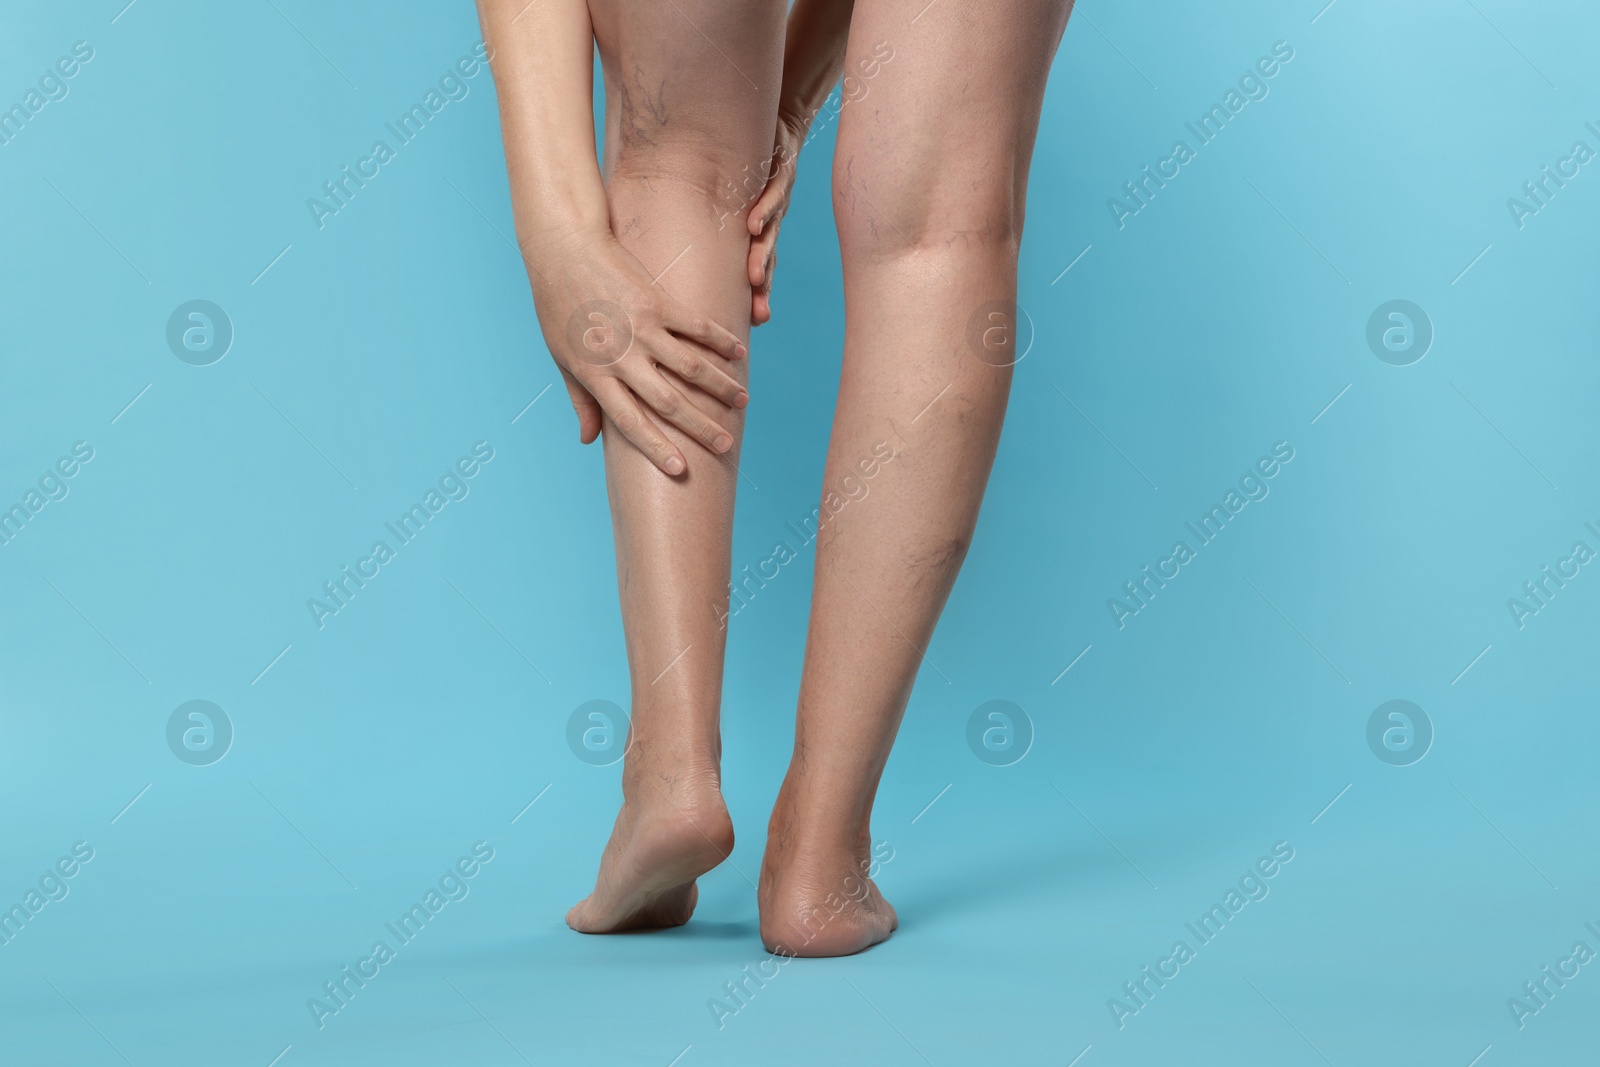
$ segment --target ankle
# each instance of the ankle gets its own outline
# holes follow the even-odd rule
[[[654,707],[636,711],[627,736],[624,773],[685,771],[698,777],[718,776],[721,756],[720,730],[716,719],[706,723],[702,714],[690,715],[677,708]]]
[[[622,777],[624,805],[643,812],[679,813],[686,816],[716,816],[727,811],[720,789],[720,773],[714,762],[686,757],[671,759],[635,759],[630,755]]]
[[[775,804],[769,826],[769,838],[783,841],[783,850],[798,858],[866,859],[871,854],[870,810],[862,811],[851,805],[840,805],[836,798],[815,797],[785,781]]]

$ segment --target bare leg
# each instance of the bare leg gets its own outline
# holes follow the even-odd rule
[[[760,889],[762,938],[770,949],[801,955],[848,955],[886,938],[897,924],[894,911],[867,877],[872,802],[926,647],[970,542],[1000,433],[1012,371],[1008,303],[1014,302],[1027,175],[1047,73],[1069,11],[1065,0],[1004,0],[982,5],[927,5],[925,0],[856,0],[845,70],[892,47],[893,56],[842,113],[834,169],[834,205],[844,263],[846,330],[844,366],[824,477],[824,514],[830,492],[843,495],[887,446],[896,454],[872,475],[869,494],[830,517],[820,538],[792,763],[772,815]]]
[[[667,477],[605,421],[604,448],[632,691],[632,728],[623,779],[624,804],[603,855],[595,891],[566,916],[573,929],[591,933],[683,924],[694,910],[696,878],[723,860],[733,847],[733,828],[720,794],[718,729],[733,511],[743,413],[680,386],[736,437],[734,448],[719,459],[663,421],[663,429],[691,460],[686,475]],[[749,240],[737,198],[730,199],[725,185],[770,154],[782,55],[783,5],[777,0],[678,0],[673,4],[641,4],[626,0],[591,0],[590,9],[606,81],[605,172],[613,232],[675,298],[749,339],[750,288],[744,269]],[[743,383],[745,363],[729,368]]]

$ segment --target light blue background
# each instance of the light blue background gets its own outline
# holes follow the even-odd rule
[[[788,755],[812,559],[809,548],[733,622],[724,715],[726,791],[740,837],[685,929],[647,936],[580,938],[561,917],[587,891],[619,797],[619,767],[588,767],[565,746],[566,717],[585,700],[628,701],[599,450],[580,448],[515,253],[492,85],[483,73],[319,232],[304,204],[480,40],[470,5],[90,0],[0,13],[0,103],[10,104],[79,39],[96,55],[0,154],[0,505],[10,507],[79,439],[96,455],[0,555],[0,904],[10,904],[79,839],[96,855],[0,954],[0,1059],[9,1065],[576,1063],[1189,1064],[1574,1064],[1594,1062],[1600,1034],[1600,963],[1588,966],[1519,1031],[1505,1003],[1600,924],[1595,647],[1600,581],[1589,566],[1519,631],[1505,603],[1600,521],[1595,336],[1600,164],[1591,163],[1519,230],[1505,202],[1599,123],[1593,10],[1572,2],[1084,4],[1070,22],[1050,84],[1032,175],[1020,299],[1034,324],[976,542],[929,653],[876,808],[875,836],[895,849],[879,880],[902,920],[893,940],[855,959],[792,962],[719,1031],[706,1002],[760,959],[754,892],[767,815]],[[757,332],[734,565],[759,561],[816,502],[842,335],[840,279],[826,183],[831,126],[804,156],[770,325]],[[1296,450],[1271,487],[1121,631],[1105,604],[1279,440]],[[496,458],[320,632],[304,604],[480,439]],[[305,1004],[479,839],[496,858],[320,1032]],[[1295,59],[1121,231],[1105,204],[1280,39]],[[1279,840],[1296,858],[1123,1029],[1106,1005]],[[238,732],[226,759],[199,769],[173,758],[163,733],[173,708],[198,697],[223,706]],[[1437,332],[1427,358],[1405,368],[1380,362],[1363,337],[1370,312],[1395,297],[1421,304]],[[224,306],[237,333],[226,359],[193,368],[166,348],[168,314],[196,297]],[[1366,745],[1367,716],[1395,697],[1424,707],[1438,734],[1421,763],[1387,766]],[[1018,702],[1037,734],[1021,763],[992,768],[966,748],[967,717],[992,698]],[[891,43],[907,67],[938,5]]]

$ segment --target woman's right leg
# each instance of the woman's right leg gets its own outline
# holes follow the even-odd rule
[[[841,115],[833,172],[834,207],[843,260],[846,318],[844,363],[824,476],[824,493],[840,495],[867,475],[871,492],[839,508],[819,535],[793,758],[772,815],[760,882],[761,932],[768,947],[791,954],[841,956],[889,937],[897,918],[870,880],[870,818],[876,789],[940,612],[967,551],[999,437],[1014,363],[1016,272],[1028,172],[1046,78],[1070,8],[1070,0],[991,0],[983,4],[930,4],[925,0],[855,0],[845,70],[877,69]]]
[[[743,415],[692,389],[680,388],[735,436],[734,448],[720,458],[663,421],[661,427],[689,460],[686,474],[668,478],[606,421],[603,440],[632,693],[632,726],[623,774],[623,806],[602,857],[595,890],[566,916],[573,929],[593,933],[682,924],[694,910],[696,878],[723,860],[733,848],[733,829],[721,797],[719,719],[733,512]],[[606,83],[605,171],[613,234],[653,273],[671,296],[749,341],[750,288],[745,269],[749,239],[743,210],[726,185],[759,168],[773,147],[784,28],[782,0],[676,0],[668,4],[589,0]],[[744,383],[745,360],[726,368]]]

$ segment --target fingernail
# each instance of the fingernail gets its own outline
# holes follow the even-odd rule
[[[713,447],[717,452],[722,453],[726,452],[732,447],[733,441],[730,435],[723,433],[717,436],[713,442]]]
[[[684,460],[680,457],[675,455],[669,458],[665,464],[665,468],[668,474],[675,476],[681,474],[685,468]]]
[[[735,396],[733,404],[736,408],[742,408],[746,407],[749,401],[749,396],[746,391],[740,390]]]
[[[748,353],[746,346],[742,343],[736,342],[735,347],[735,357],[741,359],[746,357]]]

